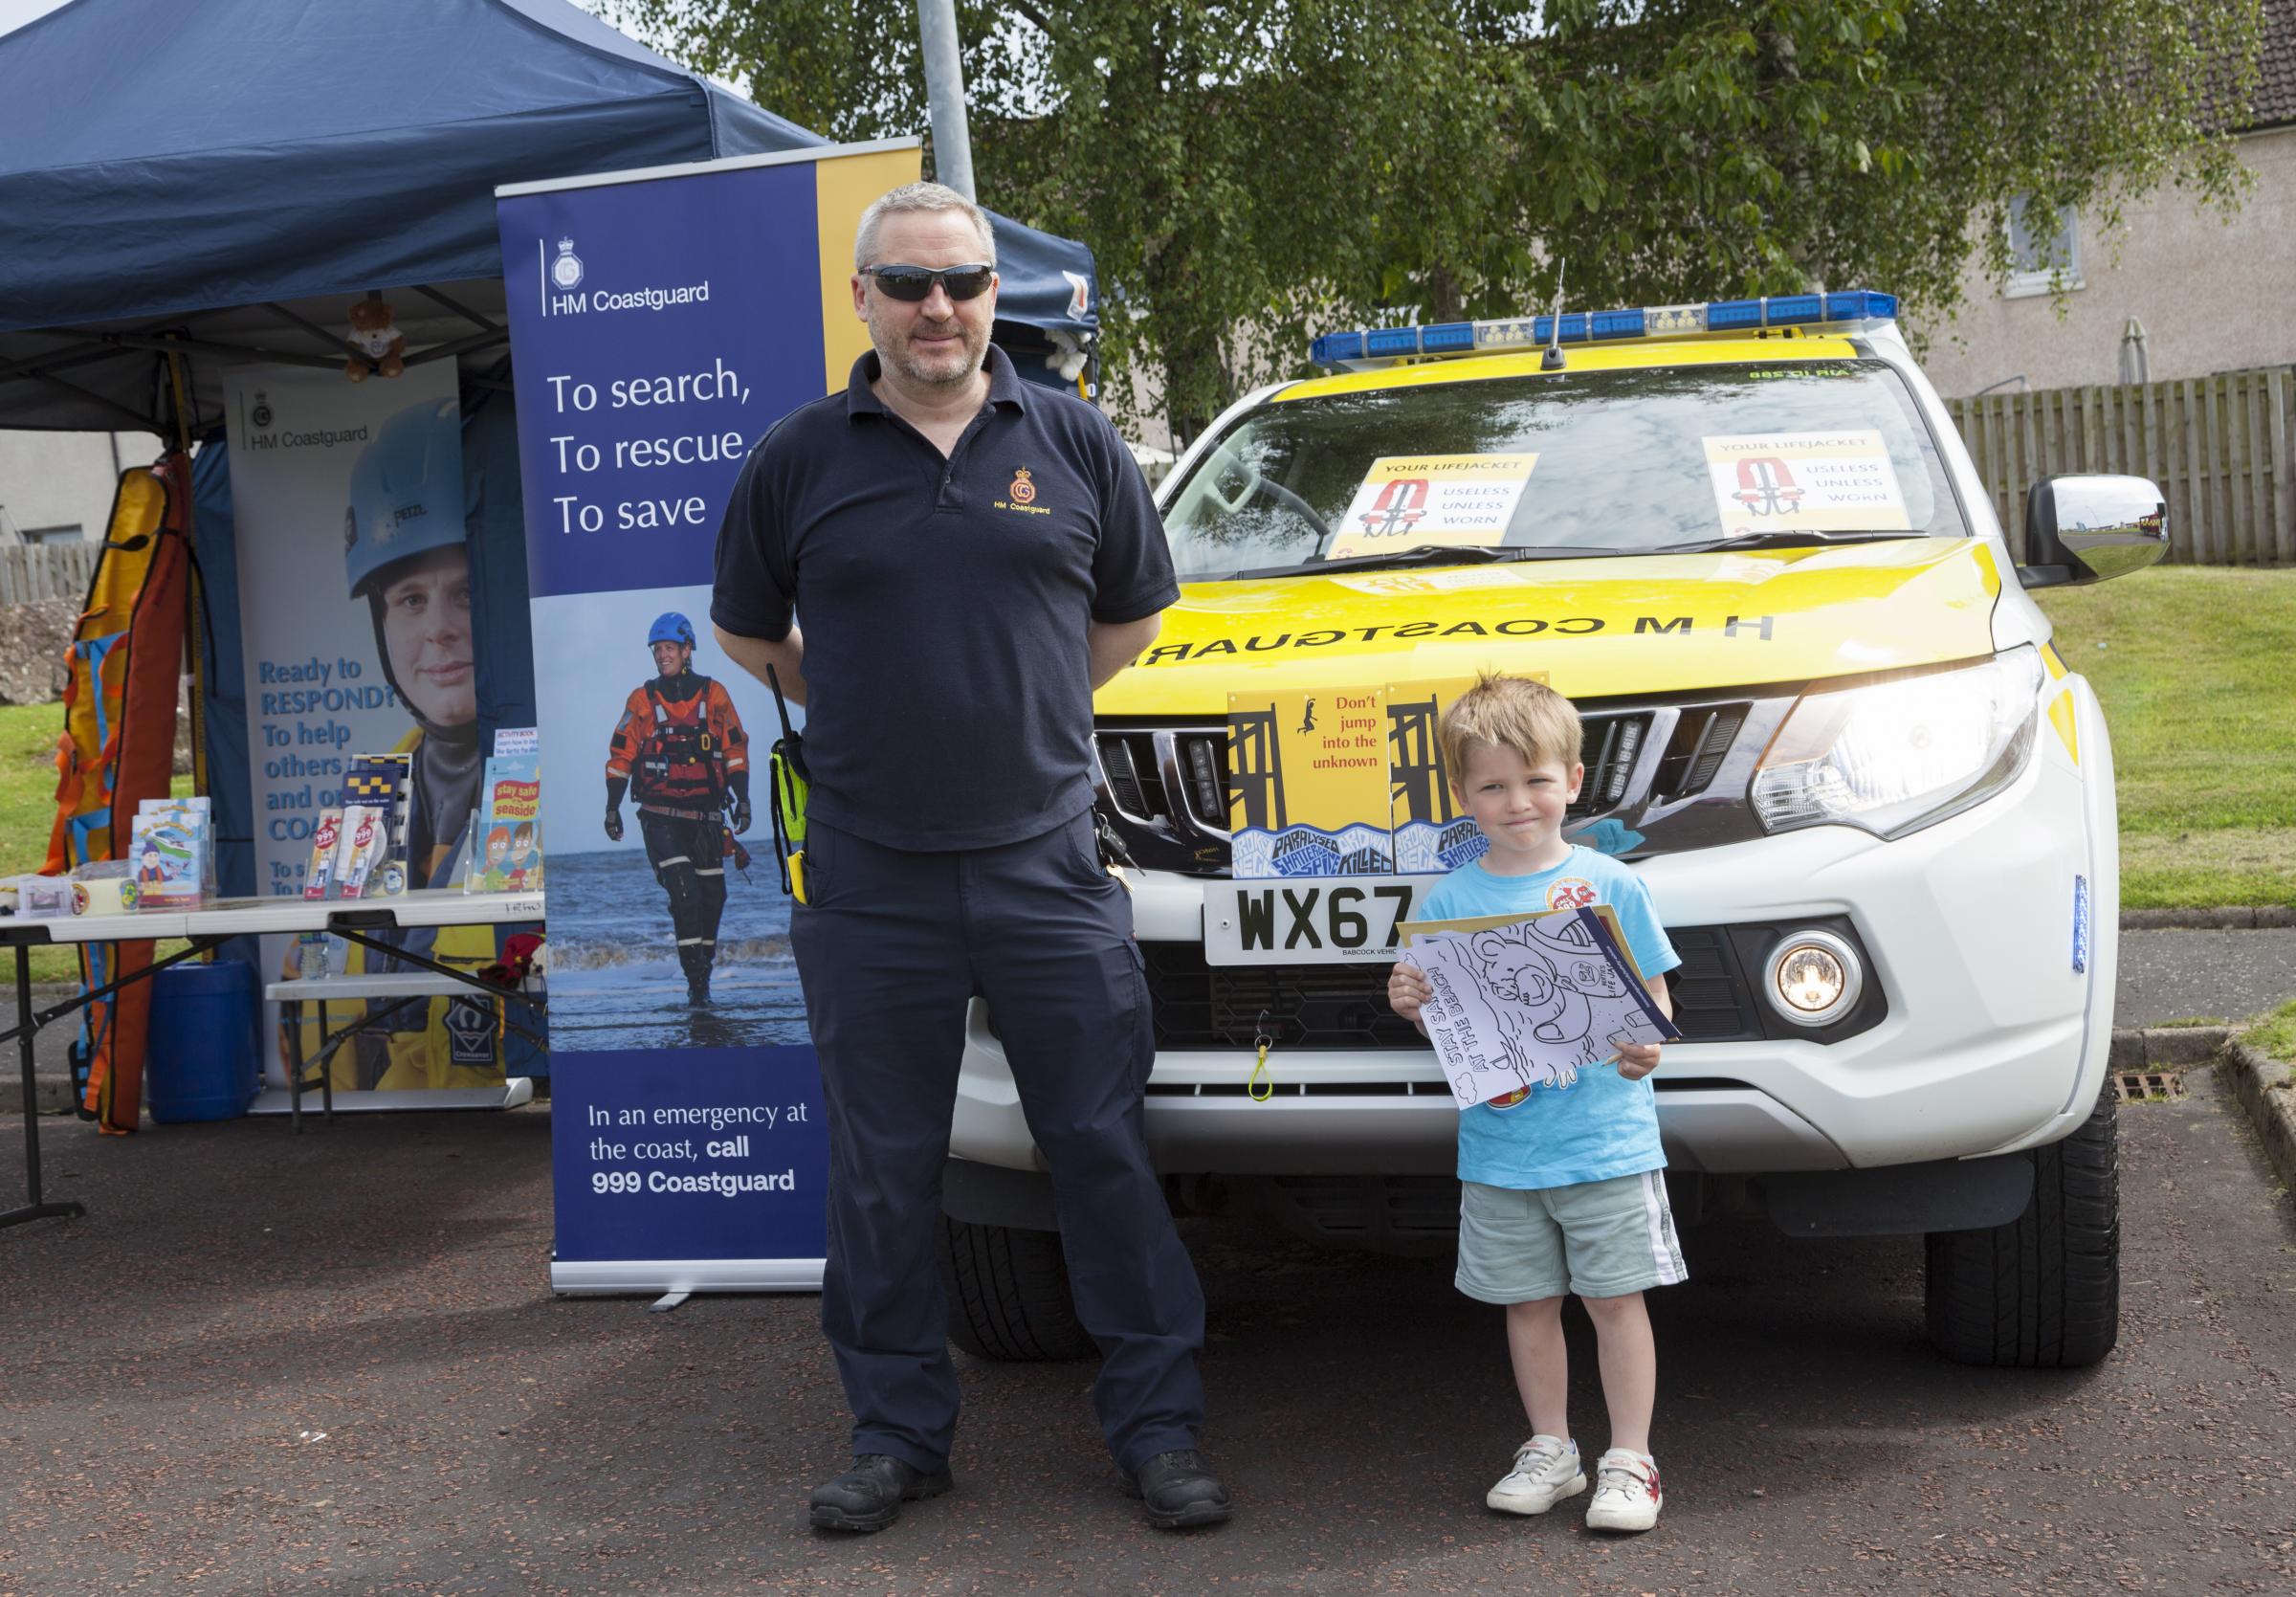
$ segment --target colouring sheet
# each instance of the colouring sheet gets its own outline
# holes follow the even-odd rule
[[[1656,1043],[1681,1035],[1650,1000],[1607,906],[1597,905],[1528,917],[1408,923],[1398,929],[1405,941],[1402,958],[1424,970],[1434,992],[1421,1014],[1460,1109],[1534,1088],[1568,1089],[1582,1072],[1612,1058],[1620,1043]]]

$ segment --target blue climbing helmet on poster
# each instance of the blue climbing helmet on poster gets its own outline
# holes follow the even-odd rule
[[[466,529],[459,404],[451,399],[423,402],[396,412],[384,423],[353,465],[343,532],[350,598],[365,593],[385,568],[417,554],[465,543]]]
[[[665,642],[676,643],[691,649],[695,646],[695,634],[690,620],[683,613],[672,611],[663,613],[654,620],[650,630],[648,644],[650,648]]]

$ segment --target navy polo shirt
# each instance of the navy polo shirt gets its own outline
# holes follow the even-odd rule
[[[1038,835],[1077,816],[1092,803],[1092,711],[1087,624],[1131,622],[1158,612],[1179,597],[1169,552],[1145,479],[1107,417],[1083,400],[1022,381],[1002,350],[987,349],[988,399],[948,457],[875,397],[870,385],[882,368],[873,351],[854,365],[848,388],[792,411],[750,454],[732,491],[717,543],[711,617],[729,633],[778,641],[802,620],[810,815],[888,847],[923,851],[988,848]]]

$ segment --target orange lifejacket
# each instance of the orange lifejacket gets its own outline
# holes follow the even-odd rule
[[[684,702],[673,703],[649,687],[645,690],[653,717],[632,769],[632,796],[639,803],[684,810],[714,810],[722,808],[727,792],[725,749],[709,728],[708,684],[705,678],[701,688]]]

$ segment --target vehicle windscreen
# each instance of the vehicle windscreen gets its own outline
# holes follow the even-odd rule
[[[1880,361],[1854,360],[1553,373],[1416,384],[1267,404],[1239,420],[1198,461],[1169,501],[1165,524],[1179,575],[1188,581],[1349,566],[1668,551],[1737,541],[1968,535],[1935,446],[1902,379]]]

